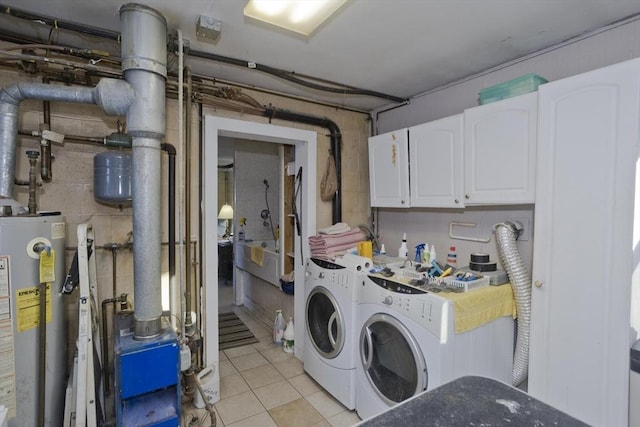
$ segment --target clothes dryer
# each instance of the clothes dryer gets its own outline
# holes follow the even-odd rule
[[[513,351],[513,320],[509,317],[502,317],[478,328],[461,334],[454,334],[454,317],[452,301],[421,289],[383,278],[364,275],[360,289],[358,312],[359,337],[357,349],[359,355],[356,372],[356,409],[362,420],[374,416],[407,399],[464,375],[479,375],[510,383]]]
[[[357,357],[355,348],[357,339],[356,335],[358,280],[362,282],[363,275],[351,266],[346,266],[310,257],[306,264],[305,297],[305,342],[303,362],[305,371],[347,408],[355,409],[355,382]]]

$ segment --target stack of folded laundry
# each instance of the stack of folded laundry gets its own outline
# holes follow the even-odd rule
[[[319,235],[315,236],[309,237],[309,244],[312,257],[333,260],[338,256],[344,255],[347,251],[357,246],[357,243],[366,239],[364,233],[357,227],[352,229],[346,223],[338,223],[334,225],[318,231]]]

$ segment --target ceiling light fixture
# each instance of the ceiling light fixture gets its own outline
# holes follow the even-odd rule
[[[316,29],[339,9],[348,0],[249,0],[244,9],[244,15],[251,18],[255,19],[308,36],[312,34]]]

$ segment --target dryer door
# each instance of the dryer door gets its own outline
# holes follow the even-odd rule
[[[306,326],[308,334],[313,345],[318,354],[327,359],[332,359],[338,356],[343,349],[345,336],[343,317],[339,306],[335,298],[327,288],[320,286],[316,286],[310,293],[307,299],[306,306]]]
[[[394,405],[407,399],[425,390],[428,383],[427,367],[418,343],[408,329],[396,318],[388,314],[378,313],[370,317],[361,330],[359,345],[362,367],[372,387],[387,404]]]

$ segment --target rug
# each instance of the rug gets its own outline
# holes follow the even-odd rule
[[[223,350],[241,346],[258,342],[258,341],[241,319],[233,312],[219,313],[219,350]]]

